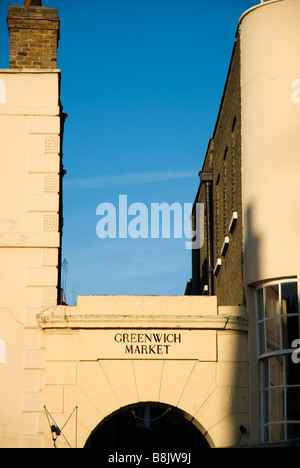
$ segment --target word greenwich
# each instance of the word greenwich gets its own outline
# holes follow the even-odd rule
[[[162,354],[168,355],[172,344],[182,342],[182,335],[179,333],[117,333],[114,338],[115,342],[119,343],[124,345],[124,351],[125,355],[164,355]]]

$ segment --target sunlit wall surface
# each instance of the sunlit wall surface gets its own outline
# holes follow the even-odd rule
[[[300,74],[299,70],[300,54],[300,3],[296,0],[280,0],[273,2],[265,2],[245,14],[240,23],[241,41],[242,160],[244,251],[244,266],[248,313],[252,321],[251,332],[252,420],[256,422],[263,441],[280,441],[299,436],[299,415],[293,402],[297,400],[300,368],[291,364],[292,340],[299,335],[297,279],[299,275],[300,255],[299,245],[300,227],[299,205],[300,195],[299,175],[300,171]],[[253,289],[256,289],[256,316],[254,310]],[[261,366],[256,365],[258,356]],[[256,331],[259,338],[255,344]],[[260,388],[255,382],[260,380]]]

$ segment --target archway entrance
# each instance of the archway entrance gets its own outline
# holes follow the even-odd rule
[[[151,449],[162,450],[187,450],[205,448],[209,448],[208,442],[196,426],[185,418],[182,412],[176,408],[170,406],[159,404],[148,403],[141,405],[132,405],[121,410],[111,415],[103,421],[92,433],[87,441],[85,448],[96,448],[104,450],[114,449],[133,450],[147,450]]]

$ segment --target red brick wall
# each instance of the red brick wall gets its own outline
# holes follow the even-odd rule
[[[15,69],[57,69],[57,50],[59,35],[59,24],[58,13],[55,9],[37,6],[23,7],[25,6],[13,6],[8,8],[8,15],[7,19],[10,37],[10,68]]]
[[[218,258],[222,258],[222,265],[217,275],[214,276],[214,294],[218,299],[218,304],[235,306],[244,304],[243,255],[242,224],[241,159],[242,155],[241,140],[241,103],[240,80],[240,45],[238,36],[234,50],[227,80],[213,137],[210,142],[202,170],[212,171],[213,177],[212,189],[213,209],[213,266],[215,266]],[[203,246],[198,253],[193,252],[193,262],[200,263],[193,266],[193,273],[191,294],[205,294],[204,287],[208,284],[207,263],[207,233],[205,228],[205,237]],[[233,212],[239,213],[235,231],[229,234],[228,228]],[[205,194],[204,185],[201,183],[196,199],[198,203],[205,203]],[[225,256],[220,255],[225,236],[229,236],[229,246]]]

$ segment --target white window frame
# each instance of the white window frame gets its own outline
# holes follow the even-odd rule
[[[287,372],[286,359],[291,359],[291,355],[294,351],[294,348],[283,349],[282,317],[286,318],[286,315],[282,313],[281,288],[281,284],[293,283],[297,283],[297,278],[293,277],[292,278],[280,279],[263,283],[258,286],[255,290],[256,329],[257,339],[257,357],[259,361],[260,377],[260,390],[261,412],[261,437],[263,442],[271,442],[271,436],[270,429],[272,425],[277,425],[282,424],[284,427],[284,438],[279,441],[286,441],[288,437],[288,424],[300,424],[300,420],[291,421],[287,419],[287,388],[300,388],[300,384],[288,385],[286,380]],[[270,320],[274,320],[277,315],[270,317],[265,317],[266,305],[265,288],[278,284],[279,294],[279,315],[280,349],[274,351],[261,353],[262,347],[260,325],[265,323]],[[282,389],[284,397],[283,406],[283,412],[284,416],[283,420],[274,422],[270,421],[271,407],[270,389]],[[271,386],[270,381],[271,374],[270,369],[271,358],[277,357],[283,356],[283,381],[282,385],[275,386]],[[259,299],[258,294],[261,289],[263,293],[263,317],[259,308]],[[266,412],[264,392],[268,390],[268,409],[267,407],[268,421],[263,420]],[[263,337],[264,341],[263,346],[266,352],[266,342],[267,344],[266,326],[262,327],[264,332]],[[265,384],[264,365],[268,365],[268,381],[266,385]],[[296,314],[291,314],[287,317],[298,317],[298,327],[299,325],[299,310]],[[266,440],[266,429],[268,429],[268,437]],[[299,295],[299,285],[298,287],[298,297]]]

